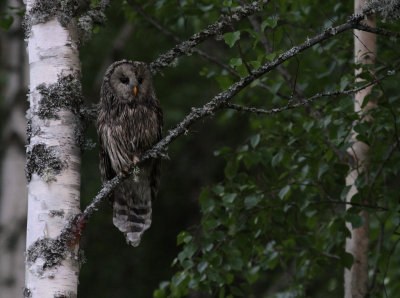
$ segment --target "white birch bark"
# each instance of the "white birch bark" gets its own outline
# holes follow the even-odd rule
[[[29,249],[39,240],[45,238],[55,239],[66,225],[68,220],[79,212],[80,188],[80,150],[77,145],[75,133],[77,117],[69,110],[64,108],[57,112],[59,119],[42,119],[37,114],[40,108],[42,95],[36,88],[41,84],[47,85],[57,83],[58,78],[65,75],[80,73],[79,54],[77,44],[77,33],[76,22],[73,18],[67,28],[63,27],[55,16],[48,21],[33,25],[28,40],[28,50],[30,73],[30,113],[32,121],[32,133],[28,151],[38,144],[44,144],[47,148],[51,147],[64,165],[60,173],[52,173],[51,169],[44,174],[32,173],[31,180],[28,185],[28,210],[27,239],[26,246],[29,260]],[[25,296],[41,298],[54,297],[77,297],[77,291],[79,267],[76,256],[78,248],[76,244],[60,264],[46,268],[42,267],[47,261],[45,253],[32,262],[26,261]],[[27,0],[27,12],[35,5],[36,0]]]
[[[344,280],[345,298],[356,297],[366,297],[368,293],[368,263],[369,229],[369,215],[367,211],[363,211],[359,214],[364,218],[364,223],[360,228],[353,229],[350,223],[346,223],[351,233],[351,238],[346,238],[346,251],[353,254],[354,262],[350,270],[345,269]],[[358,176],[361,172],[365,171],[368,164],[368,152],[369,148],[367,144],[356,140],[356,134],[354,133],[352,138],[354,143],[348,152],[354,157],[355,164],[351,172],[346,178],[346,185],[351,186],[346,199],[349,202],[354,195],[358,192],[355,183]],[[354,54],[356,62],[364,64],[373,64],[375,60],[376,50],[376,35],[366,32],[358,30],[354,30]],[[375,101],[369,101],[365,107],[361,109],[364,98],[371,93],[372,86],[355,94],[354,111],[359,112],[377,107]],[[360,13],[367,0],[354,0],[354,7],[355,13]],[[365,22],[368,26],[376,27],[375,16],[371,15]],[[371,121],[371,117],[366,117],[361,121]],[[362,71],[356,69],[356,75]]]

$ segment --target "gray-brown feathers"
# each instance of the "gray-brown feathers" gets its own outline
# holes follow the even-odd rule
[[[101,89],[100,108],[97,123],[97,129],[99,138],[100,166],[101,175],[103,181],[109,180],[117,174],[123,173],[132,162],[161,139],[162,127],[162,112],[154,91],[151,74],[147,65],[141,62],[121,60],[112,64],[106,72]],[[136,180],[126,179],[114,190],[113,215],[113,222],[116,227],[125,234],[127,242],[134,246],[139,245],[142,234],[151,225],[151,207],[152,201],[155,197],[159,183],[160,167],[160,160],[151,160],[142,165]]]

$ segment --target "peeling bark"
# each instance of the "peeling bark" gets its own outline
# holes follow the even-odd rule
[[[28,208],[26,277],[24,295],[28,297],[77,297],[78,271],[78,245],[69,247],[53,245],[70,218],[79,213],[80,185],[80,149],[75,135],[80,126],[79,112],[82,99],[80,83],[80,67],[78,47],[77,21],[75,15],[78,1],[53,1],[32,0],[27,2],[28,51],[30,72],[30,108],[28,112],[29,128],[29,143],[27,149],[27,175],[29,179],[28,190]]]
[[[351,233],[351,238],[346,238],[346,251],[353,255],[353,264],[350,270],[345,269],[344,280],[345,298],[356,297],[366,297],[368,294],[368,263],[369,229],[369,216],[368,212],[364,210],[359,214],[363,219],[363,226],[353,229],[350,223],[346,224]],[[346,185],[351,187],[346,199],[347,202],[351,202],[351,198],[358,192],[355,182],[361,172],[366,171],[368,164],[368,145],[355,139],[357,136],[354,132],[352,138],[353,145],[348,151],[353,157],[355,163],[350,173],[346,178]],[[356,63],[365,64],[373,64],[375,60],[376,50],[376,35],[365,31],[354,30],[354,54]],[[365,97],[370,94],[373,86],[355,93],[354,108],[355,112],[362,112],[371,109],[376,108],[376,102],[370,101],[362,109],[362,105]],[[365,0],[355,0],[355,13],[361,13],[366,2]],[[374,15],[369,15],[364,24],[374,28],[376,24]],[[372,119],[367,116],[361,121],[371,121]],[[355,74],[358,75],[362,70],[358,69]],[[362,81],[360,78],[356,81]],[[363,200],[363,203],[368,203]]]

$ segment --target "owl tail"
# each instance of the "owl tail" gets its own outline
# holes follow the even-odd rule
[[[139,245],[141,240],[142,234],[150,227],[151,223],[151,217],[152,211],[151,204],[151,200],[145,201],[147,202],[142,202],[135,200],[130,201],[129,203],[133,203],[133,206],[129,206],[128,202],[125,200],[119,200],[115,198],[113,206],[113,223],[120,231],[124,233],[127,243],[135,247]]]

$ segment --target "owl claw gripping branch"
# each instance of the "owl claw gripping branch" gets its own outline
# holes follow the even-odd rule
[[[163,115],[153,87],[151,73],[147,64],[142,62],[122,60],[114,63],[107,70],[101,88],[100,108],[97,120],[97,130],[99,138],[100,169],[103,182],[111,179],[119,173],[123,173],[129,166],[133,162],[137,163],[140,155],[149,149],[161,139]],[[149,160],[142,164],[137,179],[125,179],[115,190],[113,196],[113,223],[125,236],[128,243],[134,246],[139,245],[143,232],[151,226],[152,203],[158,190],[160,171],[160,160]]]

